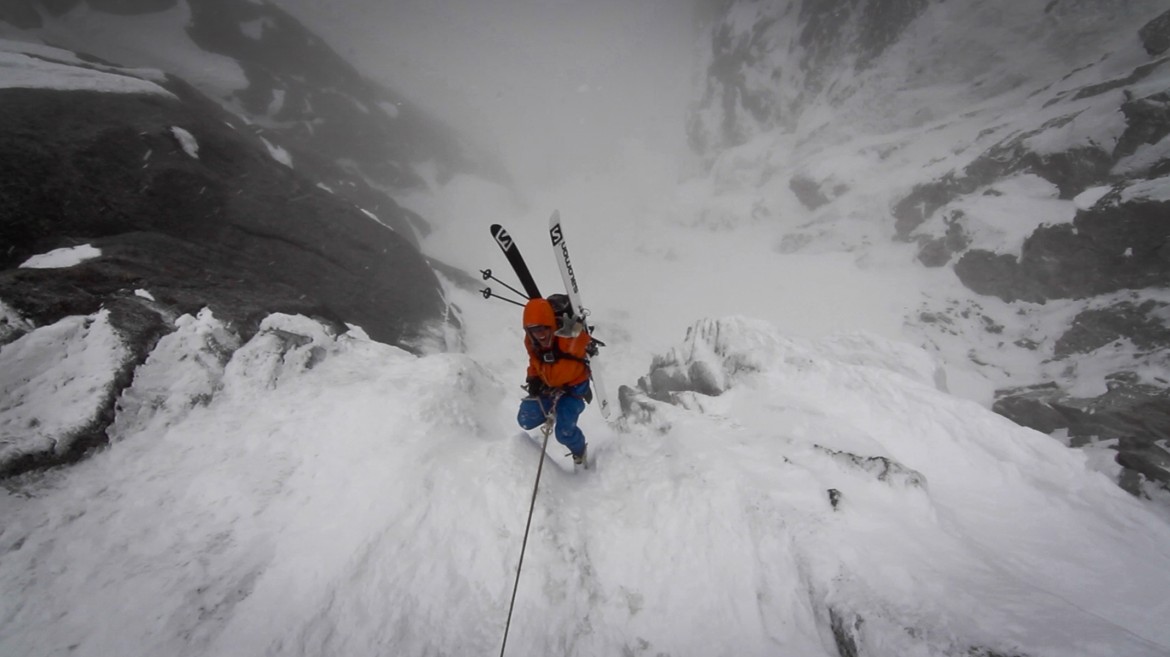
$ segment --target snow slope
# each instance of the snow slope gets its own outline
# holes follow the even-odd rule
[[[697,323],[678,350],[720,372],[728,391],[714,398],[684,392],[681,407],[643,400],[637,412],[610,428],[592,410],[582,419],[599,466],[585,475],[546,466],[509,637],[509,654],[836,655],[849,642],[864,654],[965,655],[976,649],[1027,655],[1165,655],[1170,641],[1164,592],[1170,584],[1170,527],[1087,465],[1082,454],[937,390],[935,364],[922,352],[863,334],[811,340],[787,337],[763,321],[732,318]],[[123,400],[137,399],[110,448],[69,469],[9,482],[0,500],[0,589],[17,593],[0,598],[0,653],[28,655],[483,654],[498,649],[539,451],[514,425],[516,356],[414,355],[364,339],[358,331],[336,337],[304,317],[272,316],[255,338],[233,351],[224,327],[206,313],[182,319],[176,337],[160,344]]]

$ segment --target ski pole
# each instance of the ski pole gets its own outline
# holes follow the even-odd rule
[[[494,294],[489,286],[480,291],[484,298],[487,299],[495,298],[524,308],[524,304],[514,300]]]
[[[507,288],[521,297],[526,299],[529,298],[527,294],[522,293],[503,281],[494,276],[491,269],[480,270],[484,280],[492,280],[499,283]]]

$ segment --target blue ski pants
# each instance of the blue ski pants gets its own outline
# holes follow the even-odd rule
[[[557,441],[574,453],[578,455],[584,451],[586,443],[584,434],[577,425],[579,416],[587,406],[583,398],[589,392],[589,382],[588,381],[566,389],[557,401],[555,409],[556,421],[554,432]],[[517,420],[521,427],[529,431],[545,423],[546,413],[554,399],[551,395],[526,398],[520,404]]]

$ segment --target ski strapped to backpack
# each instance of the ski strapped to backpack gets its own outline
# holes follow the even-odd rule
[[[542,296],[525,262],[513,240],[504,228],[498,224],[493,224],[490,228],[492,236],[510,263],[529,299],[539,298]]]
[[[589,328],[592,335],[592,327],[587,327],[586,318],[589,314],[581,302],[579,287],[574,274],[558,211],[554,211],[550,217],[549,232],[555,257],[560,270],[569,301],[567,311],[569,315],[569,324]],[[513,239],[501,225],[493,224],[490,228],[492,236],[512,267],[526,295],[531,299],[543,297]],[[588,357],[582,360],[589,366],[594,395],[604,419],[610,419],[612,412],[604,386],[592,360],[597,354],[597,347],[605,344],[594,337],[588,351]],[[490,270],[484,270],[484,279],[496,280],[513,291],[517,291],[490,274]],[[482,291],[485,298],[498,298],[509,301],[493,293],[488,288]]]
[[[553,249],[570,302],[570,311],[573,321],[585,327],[588,314],[581,301],[579,288],[573,269],[558,210],[554,211],[549,219],[549,233]],[[609,401],[603,382],[595,366],[590,361],[590,376],[593,382],[595,395],[599,409],[604,418],[608,420],[611,416]],[[593,339],[600,345],[605,344]]]

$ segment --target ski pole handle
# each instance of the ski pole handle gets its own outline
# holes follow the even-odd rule
[[[529,297],[505,282],[495,277],[492,273],[492,269],[485,269],[480,271],[484,280],[491,280],[501,284],[502,285],[519,296],[526,299]]]
[[[517,306],[524,307],[524,304],[517,301],[494,294],[489,286],[480,291],[481,295],[486,299],[495,298],[512,304]]]

